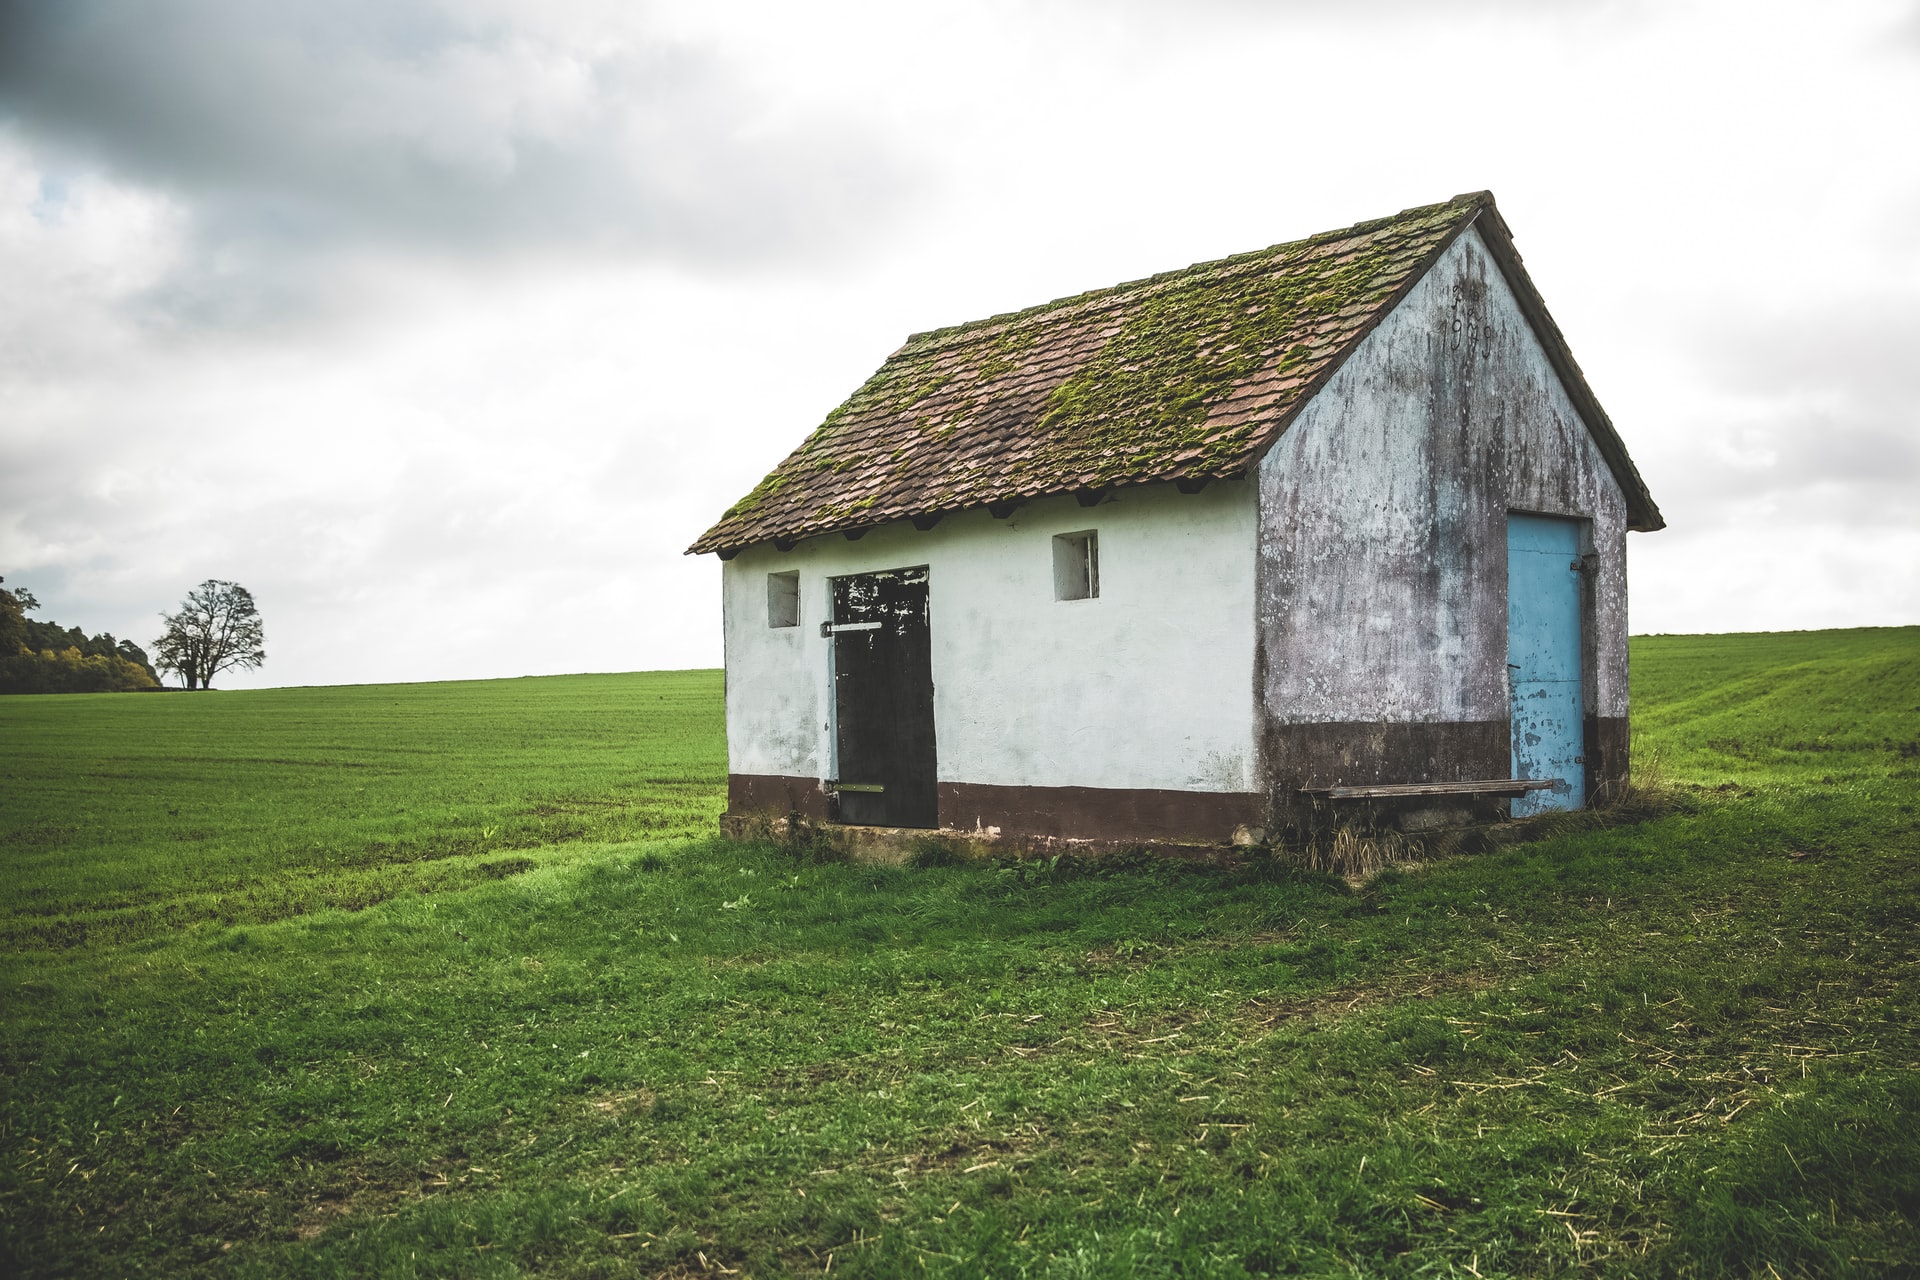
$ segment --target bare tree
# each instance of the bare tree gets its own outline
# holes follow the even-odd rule
[[[263,624],[250,592],[235,582],[209,579],[190,591],[177,612],[161,616],[167,632],[155,642],[155,664],[160,670],[178,674],[187,689],[210,689],[213,677],[223,671],[257,668],[265,661]]]

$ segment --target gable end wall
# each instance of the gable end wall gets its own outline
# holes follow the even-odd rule
[[[1625,776],[1627,707],[1626,506],[1623,495],[1477,230],[1466,233],[1373,332],[1261,462],[1256,687],[1267,788],[1277,811],[1293,811],[1300,786],[1506,778],[1511,768],[1506,673],[1506,516],[1510,510],[1582,518],[1598,568],[1586,579],[1584,685],[1589,783],[1599,785]]]

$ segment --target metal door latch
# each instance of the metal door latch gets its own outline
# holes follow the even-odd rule
[[[826,786],[829,790],[841,792],[865,793],[880,794],[886,790],[884,784],[870,784],[848,783],[836,781],[829,781]]]
[[[823,622],[820,628],[820,635],[825,638],[841,632],[879,630],[883,624],[878,621],[865,621],[867,622],[845,623],[838,624]]]

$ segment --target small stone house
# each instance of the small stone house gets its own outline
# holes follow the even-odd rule
[[[1527,275],[1490,194],[1478,193],[1325,234],[913,337],[689,550],[723,560],[730,830],[796,814],[815,822],[956,832],[1019,846],[1222,843],[1352,805],[1415,827],[1586,806],[1619,787],[1629,772],[1626,533],[1661,529],[1664,520]]]

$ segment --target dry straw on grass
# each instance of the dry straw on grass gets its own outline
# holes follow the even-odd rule
[[[1367,877],[1395,863],[1413,861],[1422,851],[1420,843],[1392,830],[1364,830],[1348,825],[1334,827],[1330,833],[1316,833],[1303,847],[1300,854],[1301,862],[1310,869],[1348,877]]]

